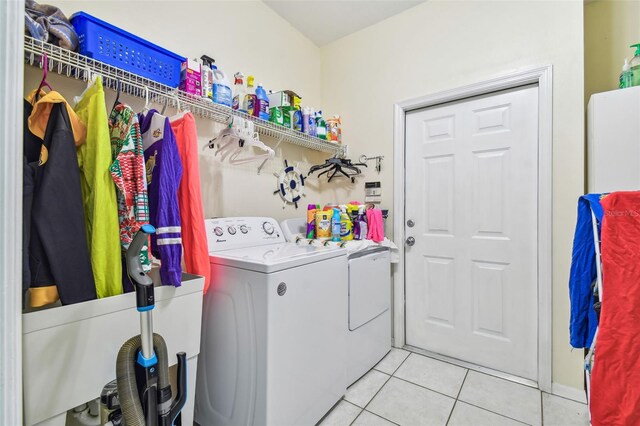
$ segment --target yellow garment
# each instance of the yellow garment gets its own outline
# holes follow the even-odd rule
[[[66,101],[58,92],[52,91],[46,93],[41,90],[39,99],[36,101],[31,114],[28,119],[28,125],[29,129],[33,134],[43,140],[46,130],[53,104],[60,103],[64,103],[66,107],[69,117],[74,136],[75,145],[80,146],[85,142],[86,134],[86,127],[76,113]],[[32,104],[37,90],[33,90],[27,97],[27,101]],[[45,156],[44,162],[41,160],[42,164],[47,161]]]
[[[100,77],[78,98],[75,111],[87,128],[86,143],[78,148],[78,161],[80,169],[85,219],[88,242],[98,299],[123,293],[122,280],[122,270],[118,215],[115,188],[109,169],[112,162],[110,136],[103,86]]]
[[[32,287],[29,289],[30,297],[30,306],[34,308],[38,308],[44,306],[54,303],[59,300],[59,296],[56,285],[50,285],[52,286],[40,287]]]

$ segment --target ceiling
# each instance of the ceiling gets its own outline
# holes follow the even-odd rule
[[[319,46],[324,45],[388,18],[425,1],[426,0],[263,0],[266,4],[303,34]]]

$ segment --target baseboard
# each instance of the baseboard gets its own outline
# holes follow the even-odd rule
[[[576,401],[582,403],[586,403],[586,396],[584,390],[571,387],[554,382],[552,385],[552,394],[558,396]]]

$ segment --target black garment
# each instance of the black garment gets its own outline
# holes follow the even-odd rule
[[[29,242],[28,251],[30,276],[23,277],[23,287],[26,280],[31,288],[55,285],[62,304],[77,303],[97,298],[89,254],[85,229],[80,177],[73,134],[69,117],[65,105],[61,103],[53,104],[43,141],[29,131],[27,121],[33,106],[25,100],[24,113],[25,119],[24,128],[25,184],[24,189],[23,238]]]

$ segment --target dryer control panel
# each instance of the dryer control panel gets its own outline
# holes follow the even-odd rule
[[[207,219],[205,223],[208,242],[208,249],[209,253],[225,250],[259,246],[269,244],[284,243],[286,240],[278,223],[275,219],[266,217],[229,217],[225,218]]]

